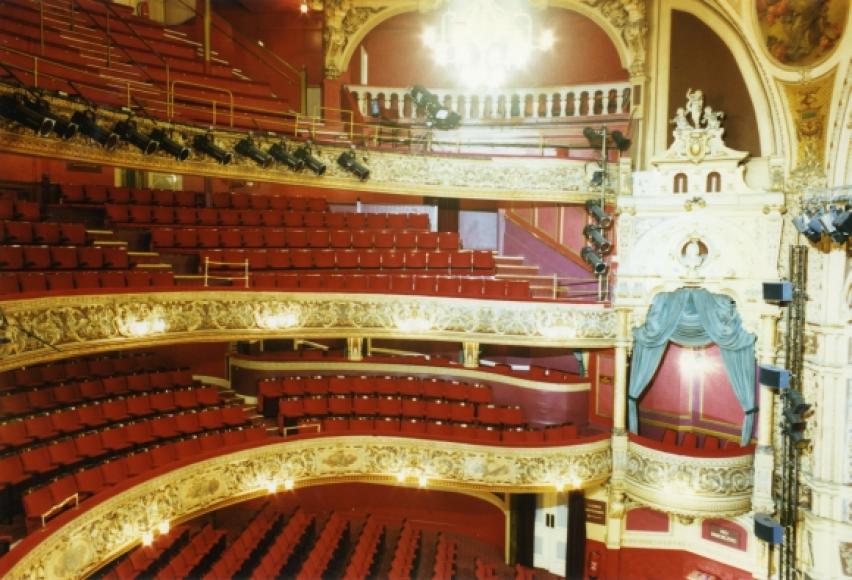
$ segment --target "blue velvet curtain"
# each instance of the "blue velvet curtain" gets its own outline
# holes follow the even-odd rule
[[[655,297],[644,325],[633,330],[634,345],[628,394],[629,430],[634,433],[638,433],[638,400],[646,389],[657,369],[669,341],[688,347],[702,347],[714,343],[720,348],[722,359],[735,394],[745,413],[741,437],[741,445],[747,445],[751,436],[755,410],[755,373],[754,336],[745,331],[733,302],[729,297],[711,293],[703,289],[682,289],[671,293],[664,293]]]

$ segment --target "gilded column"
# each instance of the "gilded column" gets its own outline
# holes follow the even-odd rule
[[[478,368],[479,364],[479,342],[463,342],[463,364],[464,368]]]
[[[363,344],[364,340],[363,337],[347,337],[347,359],[351,361],[361,361],[363,358]]]
[[[616,314],[617,334],[615,342],[615,368],[613,402],[613,434],[622,435],[626,433],[627,385],[628,381],[627,368],[627,354],[631,343],[630,322],[630,310],[626,308],[616,308]]]
[[[772,496],[772,484],[774,464],[773,446],[774,414],[775,396],[770,388],[759,386],[757,404],[759,411],[757,429],[757,446],[754,462],[754,487],[752,502],[754,511],[774,513],[774,504]],[[777,324],[780,313],[776,308],[775,311],[763,313],[760,319],[759,334],[756,346],[758,363],[776,364],[777,346]]]
[[[621,547],[625,507],[624,480],[627,466],[628,444],[626,425],[627,385],[627,354],[631,343],[630,320],[630,308],[616,308],[615,370],[613,401],[612,465],[606,527],[606,546],[611,549],[616,549]]]

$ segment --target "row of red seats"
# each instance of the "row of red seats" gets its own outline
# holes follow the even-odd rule
[[[20,200],[5,197],[0,199],[0,220],[16,220],[21,221],[36,222],[41,220],[41,209],[39,203]]]
[[[366,578],[370,576],[370,572],[377,552],[379,547],[379,543],[383,538],[385,530],[385,526],[378,521],[375,517],[369,516],[362,530],[357,543],[345,571],[344,578]],[[451,578],[451,575],[436,575],[435,578]]]
[[[174,370],[87,379],[69,379],[61,383],[28,391],[16,390],[0,396],[0,416],[22,415],[115,396],[191,386],[193,381],[190,371]]]
[[[57,245],[84,246],[87,242],[87,235],[85,226],[79,223],[51,222],[38,222],[3,220],[0,224],[0,243],[25,245],[30,244]]]
[[[0,269],[7,270],[49,270],[56,269],[73,270],[81,268],[102,269],[129,269],[129,258],[126,248],[122,246],[61,246],[33,245],[29,246],[9,245],[0,247]]]
[[[669,429],[664,431],[662,441],[665,446],[673,448],[698,449],[699,447],[698,434],[691,432],[684,433],[679,443],[677,442],[678,436],[674,430]],[[706,450],[715,450],[723,448],[728,449],[735,449],[740,447],[736,441],[730,440],[723,442],[718,438],[711,435],[704,435],[700,448]]]
[[[190,533],[189,528],[183,527],[171,528],[169,534],[162,534],[153,539],[151,545],[132,551],[128,557],[121,560],[118,565],[107,571],[103,575],[104,580],[132,580],[143,577],[159,561],[186,543]]]
[[[281,398],[278,403],[279,415],[279,423],[293,423],[305,417],[346,417],[351,416],[359,418],[379,417],[427,419],[437,421],[453,421],[461,423],[477,423],[488,426],[518,427],[526,424],[523,411],[520,407],[460,402],[448,402],[441,399],[430,399],[415,397],[360,395],[356,396],[336,395],[315,395],[311,396]]]
[[[572,424],[559,425],[543,429],[530,429],[521,427],[505,428],[495,426],[416,418],[378,417],[330,417],[321,419],[315,418],[303,418],[296,423],[297,431],[301,434],[315,434],[315,425],[320,424],[320,435],[332,435],[369,433],[388,436],[410,436],[470,442],[502,443],[506,445],[541,445],[573,442],[578,436],[577,426]]]
[[[217,530],[208,524],[174,555],[166,562],[159,566],[157,572],[164,577],[174,580],[183,580],[187,578],[195,578],[199,576],[198,570],[205,567],[205,561],[217,556],[220,551],[225,547],[225,531]],[[117,578],[124,578],[119,571]]]
[[[296,577],[296,580],[313,580],[323,577],[330,562],[344,536],[349,531],[349,522],[336,511],[328,521],[318,538]]]
[[[510,280],[487,278],[418,275],[404,274],[376,274],[372,275],[352,274],[292,274],[269,272],[252,273],[252,286],[257,289],[263,289],[323,291],[343,291],[366,292],[386,294],[415,294],[429,296],[437,295],[492,299],[512,299],[525,300],[530,298],[529,282],[525,280]]]
[[[220,433],[211,433],[198,436],[187,432],[187,438],[119,458],[56,480],[23,496],[22,500],[28,521],[28,529],[32,530],[40,521],[41,516],[54,506],[75,494],[85,497],[93,496],[110,487],[123,482],[129,478],[145,474],[151,470],[177,461],[190,459],[204,452],[237,446],[254,441],[261,441],[268,436],[264,428],[252,428],[231,430]]]
[[[258,228],[244,229],[235,228],[221,229],[216,227],[204,228],[169,228],[153,227],[151,231],[151,249],[176,248],[280,248],[387,249],[436,251],[459,251],[460,240],[458,232],[444,232],[377,230],[366,229],[350,230]]]
[[[240,427],[249,421],[241,407],[225,407],[196,412],[185,412],[175,415],[169,415],[122,424],[105,430],[71,438],[63,439],[50,444],[26,450],[20,453],[10,454],[0,458],[0,489],[9,486],[18,486],[33,478],[54,474],[59,470],[85,461],[102,459],[114,453],[126,452],[137,446],[143,446],[185,435],[190,435],[225,427]]]
[[[314,521],[314,517],[306,515],[301,509],[297,509],[289,519],[284,527],[271,544],[267,552],[262,558],[255,569],[255,574],[262,578],[278,578],[284,575],[284,570],[300,541]],[[351,576],[347,574],[345,578],[357,578],[357,576]]]
[[[281,269],[293,269],[302,270],[325,269],[436,270],[475,271],[490,274],[494,268],[493,254],[488,251],[468,251],[446,252],[437,251],[359,250],[296,249],[292,250],[204,250],[196,250],[203,262],[206,258],[213,262],[222,262],[233,268],[243,268],[246,260],[252,270]]]
[[[204,193],[194,191],[151,189],[98,185],[62,185],[61,190],[62,200],[69,204],[88,204],[103,205],[108,203],[119,204],[151,205],[163,207],[179,206],[184,207],[195,207],[204,206]],[[212,207],[222,209],[236,209],[275,210],[299,212],[324,212],[328,210],[326,199],[223,192],[215,192],[211,196]]]
[[[163,368],[159,357],[147,352],[108,356],[80,357],[51,363],[20,368],[0,374],[0,391],[20,387],[25,388],[64,382],[70,379],[79,380],[90,378],[103,378],[118,374],[128,374],[161,370],[179,370]]]
[[[453,578],[455,575],[455,561],[457,546],[455,542],[448,540],[444,534],[440,534],[436,549],[433,571],[433,578]]]
[[[438,379],[426,379],[411,377],[371,376],[319,376],[317,377],[295,377],[273,378],[259,381],[257,390],[258,410],[263,410],[266,401],[271,398],[277,405],[277,399],[283,396],[289,397],[310,396],[361,396],[366,395],[414,397],[480,404],[487,404],[491,402],[491,387],[479,384],[469,384]]]
[[[130,288],[134,289],[161,288],[172,288],[175,284],[173,272],[160,270],[140,270],[130,269],[128,270],[36,272],[0,272],[0,294],[38,293],[43,292],[59,292],[75,290],[111,289]]]
[[[282,522],[282,516],[269,509],[265,509],[255,516],[242,533],[238,536],[234,542],[227,546],[218,559],[204,577],[214,580],[224,578],[230,578],[236,576],[246,561],[257,550],[258,546],[279,530]]]
[[[92,429],[100,429],[131,420],[146,418],[154,415],[217,406],[222,402],[215,388],[210,387],[199,389],[187,389],[123,398],[117,398],[11,421],[0,424],[1,441],[0,450],[19,449],[34,443],[46,443],[53,439]]]
[[[392,578],[410,578],[414,562],[415,556],[418,552],[421,535],[421,531],[413,526],[410,522],[406,522],[401,533],[396,547],[391,565],[389,576]]]
[[[236,210],[235,209],[106,204],[106,218],[110,223],[127,226],[148,225],[219,226],[263,226],[270,227],[344,229],[359,230],[363,229],[384,230],[410,230],[425,231],[429,229],[429,215],[416,213],[408,214],[278,211],[251,209]]]

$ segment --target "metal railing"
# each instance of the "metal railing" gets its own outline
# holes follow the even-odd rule
[[[71,495],[50,507],[50,508],[40,515],[41,525],[43,528],[46,524],[47,519],[73,501],[76,507],[79,506],[79,494],[76,492]]]
[[[210,260],[209,256],[204,256],[203,287],[210,287],[209,281],[213,280],[226,281],[233,283],[235,281],[244,281],[244,288],[249,288],[250,282],[249,260],[245,260],[242,262],[230,262]],[[242,267],[244,272],[242,276],[210,275],[210,265],[229,267]]]

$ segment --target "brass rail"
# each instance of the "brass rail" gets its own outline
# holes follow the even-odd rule
[[[168,99],[170,104],[168,119],[170,123],[174,115],[174,107],[175,87],[178,85],[185,85],[189,87],[198,87],[210,90],[219,91],[227,94],[229,98],[230,116],[230,127],[234,128],[234,99],[233,92],[228,89],[219,87],[176,79],[172,81],[170,88]],[[216,100],[211,98],[213,116],[212,125],[216,126]]]
[[[286,436],[290,434],[290,432],[298,432],[304,429],[315,429],[317,433],[321,432],[321,423],[308,423],[306,424],[302,424],[285,427],[282,427],[282,435]]]
[[[245,288],[249,288],[250,275],[249,268],[249,262],[247,259],[242,262],[227,262],[210,260],[209,256],[205,256],[204,263],[203,283],[205,288],[209,286],[209,280],[230,280],[228,281],[243,280]],[[244,276],[215,276],[209,274],[210,265],[229,266],[242,266],[244,269]]]
[[[79,494],[76,492],[56,504],[40,515],[42,528],[46,525],[46,520],[55,513],[63,508],[72,501],[75,503],[75,506],[79,506]]]

